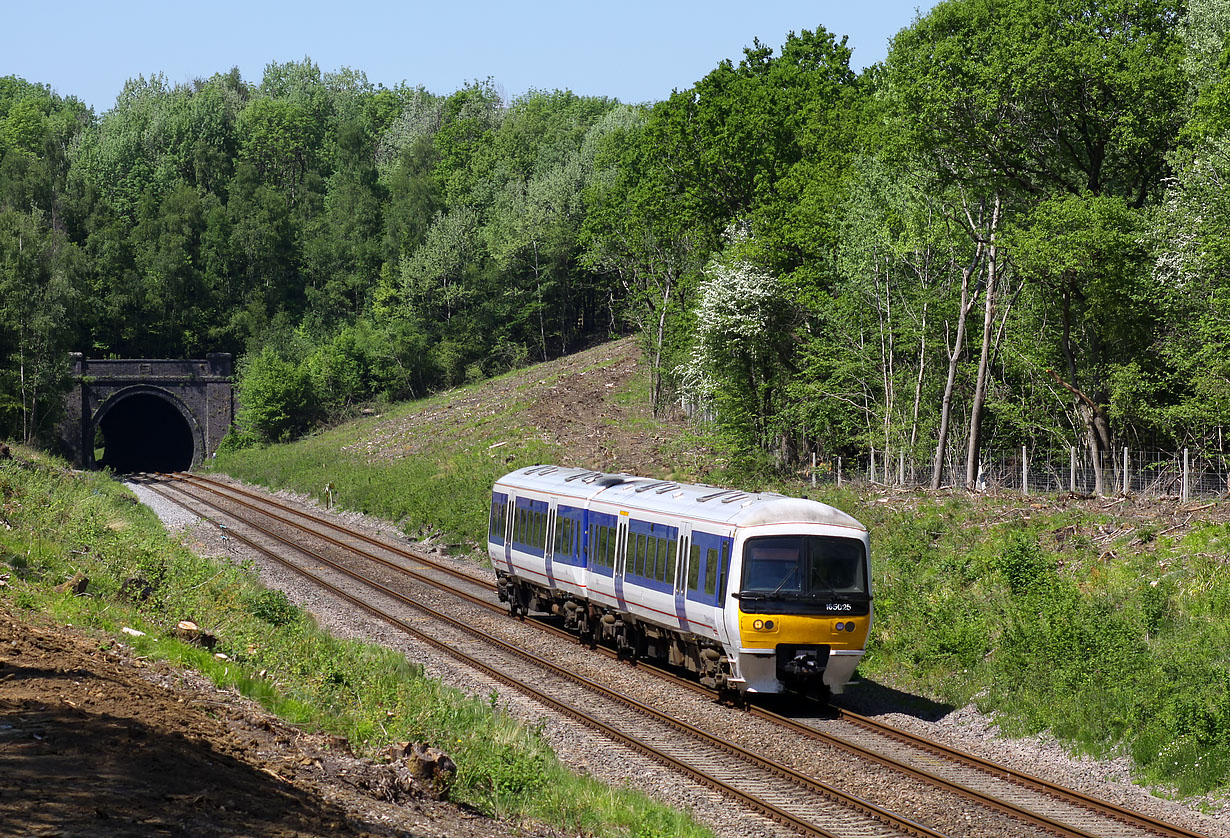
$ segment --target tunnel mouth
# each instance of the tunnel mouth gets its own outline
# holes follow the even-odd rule
[[[193,463],[195,446],[192,429],[185,418],[171,401],[150,393],[141,393],[128,396],[115,404],[99,419],[95,436],[95,464],[101,468],[108,468],[118,473],[153,472],[170,472],[190,469]]]

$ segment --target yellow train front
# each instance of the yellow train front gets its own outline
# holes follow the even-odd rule
[[[840,694],[864,654],[872,620],[867,531],[851,519],[823,505],[783,498],[769,501],[758,512],[758,518],[792,518],[796,520],[737,525],[731,577],[733,591],[724,612],[730,638],[738,638],[738,648],[728,650],[730,669],[729,685],[743,692],[818,691],[823,687]]]
[[[856,519],[830,506],[810,500],[539,464],[504,475],[493,487],[488,545],[502,598],[517,616],[536,610],[561,615],[567,625],[591,640],[612,644],[628,657],[654,659],[693,671],[700,682],[724,692],[775,693],[788,690],[841,693],[863,655],[872,619],[868,531]]]

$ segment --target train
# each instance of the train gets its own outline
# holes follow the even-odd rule
[[[610,644],[626,659],[654,661],[689,671],[705,686],[741,701],[749,694],[841,694],[863,656],[873,620],[869,532],[857,519],[825,503],[768,492],[751,492],[555,465],[535,465],[515,470],[496,480],[492,488],[487,549],[497,576],[497,593],[513,616],[523,618],[533,612],[556,614],[586,642]]]

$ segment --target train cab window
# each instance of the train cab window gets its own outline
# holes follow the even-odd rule
[[[861,541],[849,538],[812,535],[755,537],[746,542],[743,565],[742,590],[747,591],[810,595],[866,592],[864,547]]]
[[[801,592],[803,579],[801,573],[798,539],[793,538],[785,539],[763,538],[749,540],[744,556],[743,590],[752,591],[791,592]]]
[[[499,513],[502,511],[503,506],[496,496],[492,498],[489,520],[489,526],[490,540],[499,540],[502,535],[501,529],[502,517]]]

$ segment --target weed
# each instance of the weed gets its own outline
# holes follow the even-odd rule
[[[252,615],[274,627],[281,627],[289,624],[299,618],[300,612],[289,600],[281,590],[263,590],[256,594],[250,601],[249,610]]]

